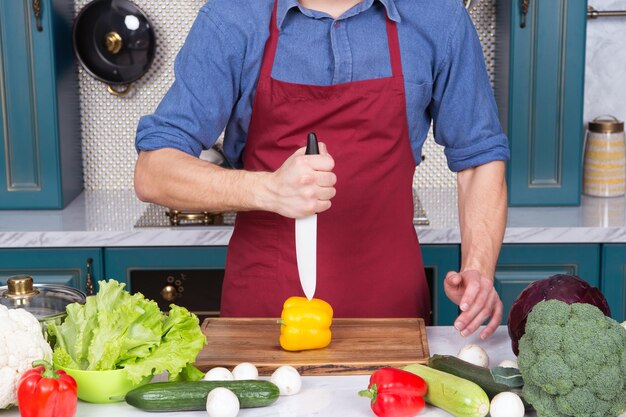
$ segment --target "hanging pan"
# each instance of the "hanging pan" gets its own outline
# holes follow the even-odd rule
[[[156,45],[153,27],[146,15],[132,2],[128,0],[93,0],[82,8],[74,21],[73,34],[73,46],[79,62],[90,75],[106,84],[110,93],[117,96],[123,96],[129,92],[131,83],[137,80],[147,72],[154,59]]]

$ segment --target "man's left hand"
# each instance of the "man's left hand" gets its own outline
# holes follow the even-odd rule
[[[486,339],[491,336],[501,322],[503,313],[503,305],[494,287],[493,280],[481,275],[476,269],[462,272],[448,272],[444,281],[444,290],[449,299],[460,307],[462,312],[456,320],[454,325],[456,329],[460,331],[462,336],[467,336],[475,332],[487,319],[491,317],[488,324],[480,333],[481,339]]]

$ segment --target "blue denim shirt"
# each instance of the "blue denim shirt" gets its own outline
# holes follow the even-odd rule
[[[433,120],[435,141],[443,146],[450,170],[458,171],[495,160],[507,160],[509,155],[508,141],[501,129],[480,43],[471,19],[459,0],[364,0],[336,19],[324,13],[306,9],[295,0],[278,0],[277,20],[280,34],[272,75],[274,79],[301,84],[328,85],[391,76],[391,70],[385,24],[386,15],[397,23],[406,92],[406,107],[410,139],[416,164],[421,161],[421,149]],[[174,148],[196,156],[203,150],[211,147],[225,128],[224,153],[232,167],[241,167],[241,154],[246,142],[254,97],[274,0],[209,0],[201,9],[175,62],[175,81],[155,112],[140,119],[136,139],[137,151]]]

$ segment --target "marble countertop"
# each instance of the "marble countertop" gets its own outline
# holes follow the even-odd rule
[[[138,201],[132,190],[114,190],[110,191],[85,191],[63,210],[0,211],[0,248],[94,247],[173,246],[227,246],[232,233],[232,226],[135,227],[150,205]],[[611,198],[596,198],[584,196],[579,207],[519,207],[509,208],[504,243],[626,243],[626,201],[625,197]],[[455,189],[422,189],[417,192],[430,222],[429,226],[415,226],[422,244],[459,244],[460,240]]]
[[[374,417],[367,399],[357,396],[357,391],[367,388],[369,375],[357,375],[353,376],[304,376],[301,393],[293,396],[281,397],[270,407],[240,410],[239,417],[308,417],[315,416],[338,417]],[[456,355],[461,347],[470,343],[479,344],[486,350],[490,358],[490,366],[495,366],[505,359],[515,359],[511,346],[506,326],[500,326],[488,341],[480,341],[478,333],[464,338],[451,326],[426,327],[430,354]],[[76,417],[146,417],[156,415],[135,409],[124,402],[104,405],[92,404],[79,401]],[[428,405],[418,416],[423,417],[442,417],[451,415],[440,409]],[[206,417],[206,412],[159,413],[158,416],[175,417]],[[19,417],[18,409],[0,411],[0,417]],[[527,412],[526,417],[536,417],[535,412]],[[625,413],[619,417],[626,417]]]
[[[353,376],[304,376],[301,393],[293,396],[280,397],[276,403],[268,407],[262,408],[241,410],[238,417],[303,417],[316,416],[339,417],[374,417],[367,399],[357,396],[357,391],[367,388],[369,375],[357,375]],[[477,334],[464,338],[451,326],[427,327],[427,334],[430,353],[456,355],[461,346],[470,343],[478,343],[486,350],[490,358],[490,364],[494,366],[506,359],[514,359],[506,326],[500,326],[491,338],[486,341],[480,341]],[[119,417],[147,417],[155,414],[138,410],[124,403],[118,403],[102,405],[92,404],[79,401],[76,417],[108,417],[113,415]],[[430,405],[418,415],[422,417],[450,416],[451,415]],[[159,416],[176,417],[206,417],[206,412],[159,413]],[[15,410],[0,411],[0,417],[19,417],[19,411]],[[535,413],[526,413],[528,417],[535,416]]]

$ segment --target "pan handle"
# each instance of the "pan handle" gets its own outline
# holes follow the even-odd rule
[[[129,85],[125,85],[120,88],[115,88],[111,85],[107,85],[107,91],[111,94],[117,97],[122,97],[127,96],[131,89],[131,84],[127,84]]]
[[[42,32],[43,28],[41,18],[41,0],[32,0],[32,4],[33,12],[36,24],[37,31]]]

